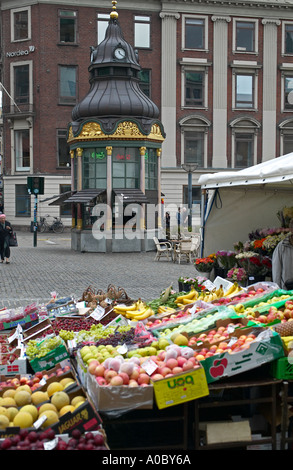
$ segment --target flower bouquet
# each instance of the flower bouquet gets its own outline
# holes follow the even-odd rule
[[[178,279],[179,291],[183,291],[187,292],[191,290],[192,287],[199,292],[201,292],[204,288],[205,287],[201,285],[202,279],[203,278],[197,277],[194,278],[190,277],[181,277]]]
[[[255,252],[250,251],[237,254],[236,257],[239,265],[244,268],[249,276],[253,276],[262,277],[266,275],[271,269],[271,262],[270,258],[266,256],[262,256]]]
[[[231,269],[230,269],[227,274],[227,278],[232,281],[243,282],[247,280],[248,276],[246,270],[243,268],[239,268],[235,267]]]
[[[232,268],[237,264],[236,259],[236,253],[233,251],[225,251],[221,250],[215,253],[217,262],[220,268],[226,269],[228,270]]]
[[[213,256],[207,256],[209,257],[200,258],[196,258],[195,262],[194,262],[196,270],[200,272],[211,272],[215,265],[215,260]]]

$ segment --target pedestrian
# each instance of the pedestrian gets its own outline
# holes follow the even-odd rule
[[[180,238],[181,232],[181,211],[179,206],[178,208],[177,215],[177,219],[178,235],[178,239]]]
[[[285,239],[278,243],[273,253],[272,260],[272,280],[282,289],[293,290],[293,219],[291,219],[289,225],[290,231],[288,235]]]
[[[165,217],[165,223],[166,239],[168,239],[169,241],[170,237],[170,213],[168,212],[166,212]]]
[[[6,264],[10,264],[10,249],[9,242],[10,236],[13,230],[11,224],[6,219],[6,218],[5,214],[0,214],[0,245],[1,263],[3,263],[5,258],[6,258]]]

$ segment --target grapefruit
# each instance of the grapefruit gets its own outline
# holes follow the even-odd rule
[[[36,421],[38,417],[39,413],[39,412],[36,406],[31,404],[27,405],[26,405],[21,408],[20,411],[25,411],[31,414],[34,422],[35,421]]]
[[[13,422],[14,426],[16,426],[22,428],[27,428],[31,427],[33,423],[33,419],[31,414],[29,412],[25,411],[19,411],[15,417],[14,416]]]
[[[63,406],[60,410],[59,413],[59,417],[60,417],[67,413],[67,412],[71,412],[72,413],[75,409],[76,408],[72,405],[65,405],[67,406]]]
[[[16,389],[7,389],[9,390],[5,390],[2,396],[3,398],[10,397],[14,397],[15,393],[16,393]]]
[[[5,428],[9,426],[9,418],[6,416],[2,414],[1,416],[0,414],[0,429],[7,429]]]
[[[15,393],[14,398],[15,402],[17,406],[23,406],[27,404],[30,404],[32,400],[32,396],[31,395],[28,391],[24,390],[20,390]]]
[[[70,404],[70,400],[69,396],[66,392],[62,391],[58,391],[54,393],[51,398],[51,403],[56,406],[57,410],[59,411],[62,407]]]
[[[85,397],[83,396],[75,396],[71,401],[71,405],[75,406],[76,404],[86,401]]]
[[[45,404],[41,405],[38,411],[39,413],[39,415],[48,410],[51,410],[56,412],[57,414],[57,408],[51,403],[43,403]]]
[[[49,397],[50,398],[54,393],[58,391],[62,391],[64,389],[63,385],[59,382],[53,382],[48,385],[47,390],[46,390]]]
[[[32,393],[31,399],[32,403],[37,406],[38,405],[48,400],[49,398],[47,393],[42,391],[36,391]]]
[[[17,403],[16,402],[14,398],[12,397],[7,397],[3,398],[3,399],[1,403],[1,406],[16,406]]]
[[[59,420],[58,414],[55,411],[51,410],[46,410],[48,411],[44,411],[39,417],[40,419],[42,416],[46,416],[47,419],[43,422],[42,427],[44,428],[49,427],[58,422]]]
[[[61,380],[60,379],[60,383],[63,387],[67,387],[66,386],[75,382],[73,379],[68,377],[69,378],[65,378]]]

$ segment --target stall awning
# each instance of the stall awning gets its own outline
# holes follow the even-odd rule
[[[78,191],[73,194],[67,199],[63,202],[68,203],[89,203],[95,199],[97,197],[103,193],[107,192],[106,191],[105,189],[83,189],[85,190]]]
[[[115,189],[113,190],[114,196],[116,196],[122,199],[123,203],[136,203],[140,204],[144,203],[145,204],[149,203],[149,201],[144,193],[139,189],[134,188],[132,189],[124,188],[126,189]]]
[[[66,199],[71,196],[71,195],[75,193],[75,190],[74,192],[70,191],[63,193],[56,199],[47,205],[50,205],[48,206],[55,205],[61,205],[65,203]]]

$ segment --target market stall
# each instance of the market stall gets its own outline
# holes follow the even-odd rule
[[[247,448],[267,445],[277,449],[277,428],[282,423],[283,446],[291,442],[288,433],[288,404],[278,400],[285,385],[289,403],[290,397],[287,382],[293,379],[293,291],[282,291],[272,282],[261,282],[245,287],[220,277],[212,281],[202,277],[196,277],[189,282],[189,290],[174,290],[171,285],[155,299],[132,299],[124,289],[109,285],[105,291],[89,286],[79,297],[53,298],[45,305],[34,304],[14,310],[1,311],[0,410],[0,450],[21,450],[53,449],[60,450],[156,449],[190,449],[221,446]],[[227,413],[227,401],[231,407],[236,406],[239,414]],[[262,406],[268,406],[271,411],[268,416]],[[219,436],[226,441],[217,442],[215,433]],[[211,423],[208,413],[214,407]],[[222,425],[225,433],[215,432]]]
[[[221,249],[233,250],[233,244],[244,237],[248,232],[262,228],[269,228],[279,226],[279,221],[277,215],[278,211],[287,206],[292,206],[293,157],[291,153],[242,170],[224,171],[202,175],[199,180],[202,190],[202,254],[213,253],[219,249],[219,240],[221,240]]]

